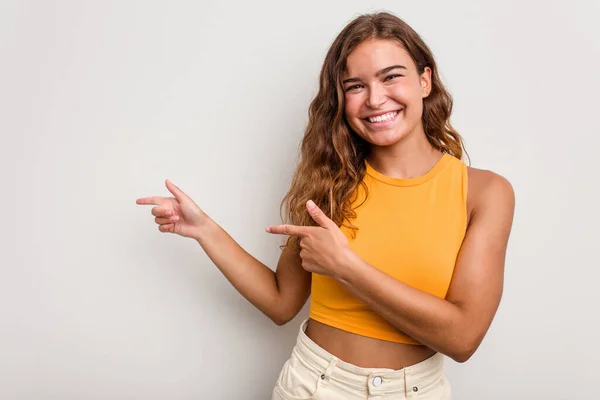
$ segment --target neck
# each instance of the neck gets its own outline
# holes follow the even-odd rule
[[[372,146],[367,160],[372,167],[379,172],[389,177],[410,179],[421,176],[427,173],[439,160],[442,156],[442,152],[432,147],[425,135],[424,131],[414,133],[392,145],[386,146]]]

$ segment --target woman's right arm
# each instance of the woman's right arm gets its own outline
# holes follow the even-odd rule
[[[195,239],[213,262],[236,289],[240,293],[252,304],[278,325],[283,325],[296,316],[305,303],[310,293],[311,274],[302,268],[301,260],[298,254],[288,250],[282,252],[275,272],[259,261],[243,249],[227,232],[211,219],[195,204],[191,198],[173,184],[167,180],[166,187],[175,197],[152,197],[137,199],[136,204],[154,204],[152,212],[161,232],[168,232]]]
[[[287,250],[282,252],[275,272],[259,261],[243,249],[226,231],[213,221],[208,219],[204,227],[198,231],[196,239],[208,256],[240,294],[278,325],[283,325],[296,316],[305,303],[310,293],[311,274],[303,269],[301,265],[301,260],[297,253]]]

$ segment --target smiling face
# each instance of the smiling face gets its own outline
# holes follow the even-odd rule
[[[431,69],[427,66],[421,75],[408,52],[398,42],[390,40],[372,39],[362,43],[353,50],[347,58],[346,67],[342,80],[345,97],[345,116],[352,130],[366,141],[376,146],[389,146],[414,135],[424,135],[422,120],[423,100],[431,91]]]

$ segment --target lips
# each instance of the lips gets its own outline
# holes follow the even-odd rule
[[[404,109],[402,108],[398,110],[393,110],[380,113],[374,116],[370,116],[362,119],[370,126],[377,128],[385,128],[396,120],[397,120],[398,116]]]
[[[367,120],[372,123],[382,122],[391,120],[397,115],[398,111],[393,111],[389,112],[386,112],[386,113],[375,116],[373,116],[367,117]]]

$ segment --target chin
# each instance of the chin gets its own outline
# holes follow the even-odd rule
[[[402,141],[402,137],[398,137],[400,138],[392,138],[388,140],[374,140],[373,142],[369,142],[373,145],[379,147],[388,147],[396,144]]]
[[[360,136],[369,143],[376,146],[380,147],[384,147],[393,145],[400,142],[405,139],[409,135],[405,132],[400,132],[396,131],[386,132],[385,131],[373,133],[373,132],[364,132],[359,135]]]

